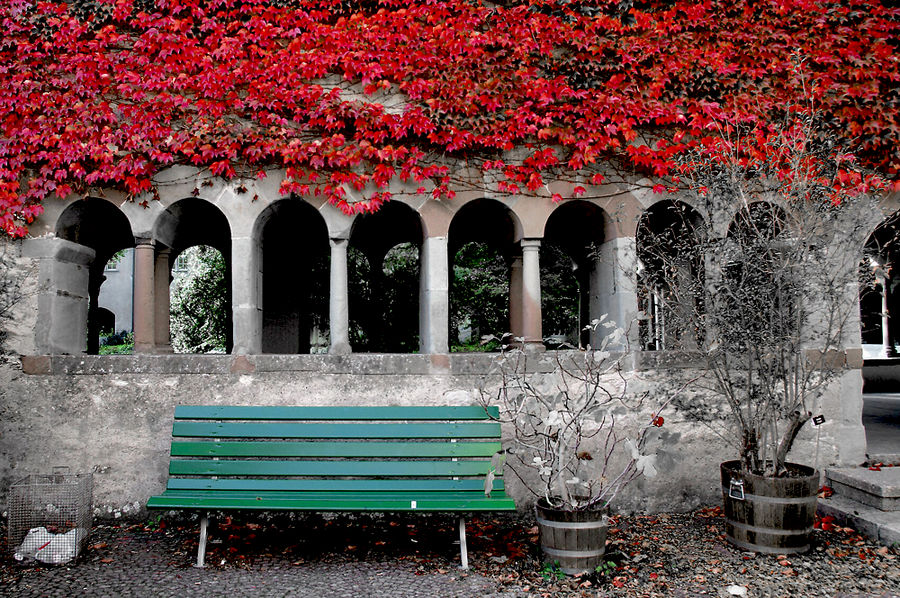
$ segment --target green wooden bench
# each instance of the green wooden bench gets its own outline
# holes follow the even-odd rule
[[[209,510],[296,510],[330,512],[353,511],[399,512],[404,511],[452,512],[513,511],[516,505],[506,493],[499,473],[487,489],[493,457],[500,449],[500,424],[490,419],[498,417],[498,408],[475,406],[420,407],[178,406],[175,411],[168,484],[163,494],[149,498],[147,509],[188,509],[202,512],[197,567],[204,567]],[[464,515],[459,518],[461,565],[468,569]]]

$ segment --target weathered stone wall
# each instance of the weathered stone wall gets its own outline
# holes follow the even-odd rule
[[[0,407],[0,480],[4,496],[12,480],[31,473],[46,472],[55,465],[68,465],[75,471],[92,471],[95,475],[94,502],[102,515],[139,513],[150,495],[161,492],[165,486],[173,410],[179,404],[325,405],[367,405],[472,404],[493,356],[485,354],[439,356],[358,354],[346,356],[74,356],[40,356],[23,358],[23,370],[7,365],[0,368],[3,392]],[[718,463],[737,454],[714,434],[670,409],[665,413],[664,440],[659,456],[660,476],[633,484],[617,501],[619,509],[644,511],[681,510],[718,501]],[[845,412],[840,398],[858,390],[862,380],[857,369],[844,376],[822,404],[828,422],[821,429],[819,464],[859,463],[864,444],[858,411]],[[796,459],[812,463],[815,456],[815,429],[809,428],[797,444]],[[512,476],[507,476],[513,495],[526,505],[530,496]],[[667,373],[648,369],[637,376],[659,380]]]

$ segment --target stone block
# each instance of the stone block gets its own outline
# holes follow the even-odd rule
[[[23,355],[21,358],[22,369],[25,374],[38,375],[46,375],[51,373],[51,360],[50,356],[44,355]]]
[[[836,493],[871,507],[884,511],[900,511],[900,468],[894,467],[886,467],[876,471],[860,467],[858,468],[831,468],[826,470],[826,480]]]
[[[245,355],[239,355],[233,358],[230,370],[232,373],[241,374],[250,374],[255,372],[256,370],[255,364]]]

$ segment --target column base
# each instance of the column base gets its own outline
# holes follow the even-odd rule
[[[338,343],[329,347],[328,354],[333,355],[347,355],[353,353],[349,343]]]

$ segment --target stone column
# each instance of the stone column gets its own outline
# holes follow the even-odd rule
[[[38,285],[34,294],[26,293],[16,307],[35,305],[37,310],[33,337],[22,332],[9,340],[18,344],[18,353],[53,354],[79,354],[85,352],[88,320],[90,265],[96,260],[96,252],[91,248],[58,238],[25,239],[22,243],[23,257],[33,260],[38,264]],[[33,338],[33,345],[29,345],[29,338]]]
[[[890,309],[892,301],[892,293],[891,262],[886,262],[883,267],[885,274],[881,277],[882,289],[882,323],[883,343],[886,357],[893,358],[899,356],[895,347],[895,340],[892,323],[893,319]]]
[[[522,251],[522,334],[526,348],[543,349],[541,310],[540,267],[539,257],[540,239],[523,239],[521,243]]]
[[[233,354],[258,354],[262,352],[262,289],[261,254],[258,242],[250,237],[233,237],[231,243],[231,281]]]
[[[135,353],[148,353],[153,352],[155,343],[155,293],[154,274],[156,266],[154,241],[147,239],[137,239],[134,256],[134,291],[133,314],[134,348]]]
[[[449,354],[449,276],[448,237],[426,237],[421,248],[420,267],[420,296],[419,319],[420,352],[424,354]]]
[[[510,329],[513,339],[524,338],[523,323],[523,259],[521,254],[513,256],[509,266],[509,323]]]
[[[173,353],[171,344],[170,331],[170,265],[171,249],[163,248],[156,255],[154,281],[155,285],[155,335],[154,339],[156,353]]]
[[[635,274],[637,265],[635,237],[620,237],[604,242],[600,247],[591,275],[590,288],[591,298],[590,319],[596,319],[605,314],[613,321],[628,332],[630,344],[634,347],[639,346],[639,334],[636,319],[638,312]],[[591,345],[596,348],[609,330],[600,325],[591,335]],[[610,349],[625,349],[625,344]]]
[[[331,252],[330,275],[329,313],[330,325],[330,345],[329,354],[349,354],[351,350],[349,339],[348,279],[347,255],[348,239],[330,239]]]

